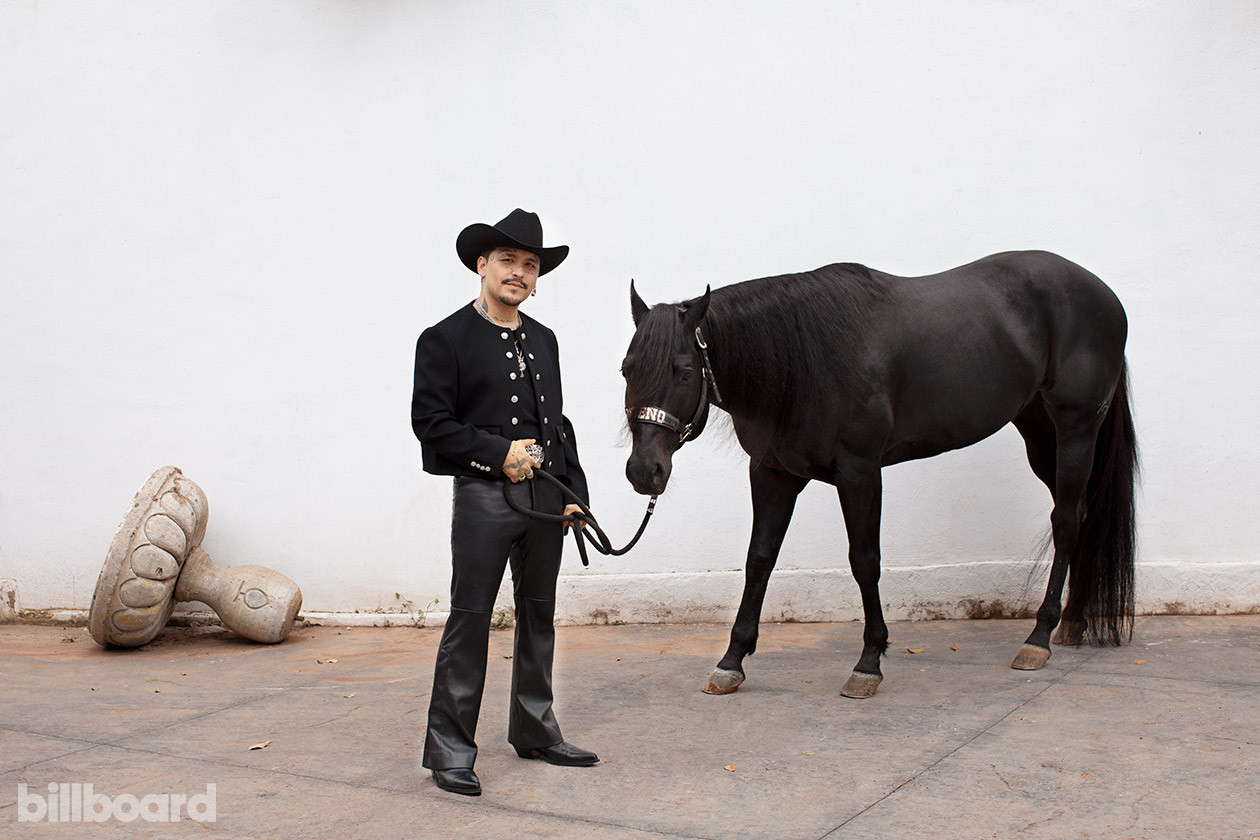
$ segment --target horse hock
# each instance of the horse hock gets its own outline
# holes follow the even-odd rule
[[[745,675],[740,672],[718,668],[712,672],[706,685],[702,690],[705,694],[716,695],[722,695],[734,693],[745,679]]]
[[[273,570],[253,565],[226,567],[215,564],[201,547],[208,518],[208,504],[203,490],[175,467],[165,466],[154,472],[136,495],[112,543],[96,587],[89,614],[89,631],[98,644],[136,647],[151,641],[167,622],[177,601],[202,601],[215,609],[226,628],[256,642],[277,643],[289,635],[302,602],[301,591],[292,580]]]

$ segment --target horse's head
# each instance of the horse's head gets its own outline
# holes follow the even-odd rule
[[[663,492],[670,476],[673,454],[686,440],[699,436],[707,420],[711,383],[715,388],[705,346],[699,327],[711,303],[709,289],[699,298],[679,304],[648,306],[638,295],[631,282],[632,315],[637,329],[621,367],[626,383],[626,410],[632,436],[632,451],[626,465],[626,475],[636,491],[647,496]]]

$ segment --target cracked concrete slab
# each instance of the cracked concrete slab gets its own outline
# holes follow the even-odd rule
[[[1056,648],[1045,670],[1019,673],[1007,666],[1029,628],[1026,620],[895,622],[880,692],[864,702],[838,696],[861,646],[858,623],[765,625],[757,654],[746,660],[748,680],[734,695],[713,698],[698,690],[726,645],[728,628],[716,626],[603,626],[559,628],[555,676],[558,717],[569,740],[598,752],[603,760],[594,768],[560,768],[518,758],[506,743],[506,699],[510,677],[511,631],[493,632],[477,768],[486,794],[473,800],[439,792],[418,764],[438,629],[310,627],[276,647],[248,643],[219,628],[168,628],[150,645],[135,651],[102,650],[80,628],[0,625],[0,826],[33,834],[35,825],[19,824],[18,785],[47,798],[49,784],[89,783],[106,796],[204,792],[215,784],[215,822],[163,824],[163,834],[291,838],[668,838],[800,840],[879,838],[1206,837],[1249,840],[1260,835],[1260,744],[1253,721],[1260,688],[1260,616],[1139,618],[1133,643],[1120,648]],[[92,827],[93,837],[133,836],[139,824],[112,820]],[[42,821],[39,837],[82,836],[83,824]]]

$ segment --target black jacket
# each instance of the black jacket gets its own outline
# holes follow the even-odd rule
[[[521,326],[515,330],[515,338],[526,357],[527,371],[521,375],[513,344],[513,331],[487,321],[470,305],[466,305],[422,333],[417,341],[411,417],[413,431],[422,444],[423,469],[431,474],[503,479],[502,467],[512,440],[533,436],[544,449],[543,468],[589,502],[586,479],[579,462],[575,435],[563,410],[558,344],[552,330],[521,313]],[[533,399],[539,430],[520,429],[522,412],[516,408],[525,399]]]

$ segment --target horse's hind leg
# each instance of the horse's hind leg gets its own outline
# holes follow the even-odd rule
[[[1055,480],[1056,474],[1056,427],[1044,398],[1038,393],[1033,396],[1032,400],[1012,421],[1024,440],[1029,463],[1034,473],[1048,488],[1053,498],[1056,492]]]
[[[1072,556],[1075,552],[1085,511],[1086,491],[1093,464],[1093,453],[1101,416],[1096,411],[1058,408],[1053,411],[1057,429],[1056,438],[1055,505],[1051,515],[1054,555],[1045,598],[1037,614],[1036,626],[1012,663],[1013,669],[1036,670],[1044,666],[1050,655],[1051,634],[1062,614],[1061,599]]]
[[[1013,424],[1024,439],[1028,460],[1033,472],[1048,488],[1053,499],[1056,493],[1056,426],[1044,399],[1039,393],[1034,395],[1032,401],[1013,419]],[[1084,621],[1071,621],[1065,618],[1061,621],[1051,640],[1055,644],[1077,645],[1083,641]],[[1071,586],[1071,566],[1069,562],[1068,581]]]
[[[878,465],[857,479],[843,479],[836,482],[848,535],[850,565],[862,597],[864,614],[863,651],[858,663],[841,692],[843,696],[861,699],[873,696],[882,679],[879,660],[888,648],[888,630],[883,617],[878,585],[880,574],[880,554],[879,535],[882,498],[882,481]]]
[[[726,653],[710,676],[703,692],[711,694],[728,694],[734,692],[745,679],[742,664],[744,657],[755,652],[761,612],[769,578],[776,561],[798,497],[809,480],[778,470],[754,466],[750,470],[750,483],[753,507],[753,529],[747,556],[745,587]]]

